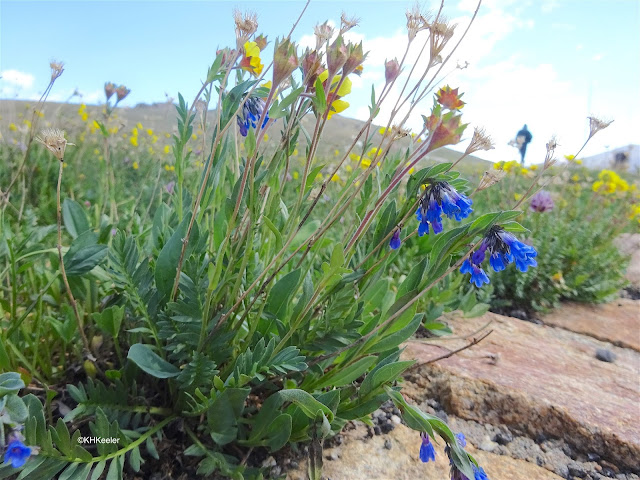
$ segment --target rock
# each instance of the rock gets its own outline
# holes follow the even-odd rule
[[[268,456],[262,463],[262,467],[265,468],[274,467],[278,464],[273,456]]]
[[[512,441],[513,441],[513,436],[507,429],[506,431],[502,431],[497,433],[494,438],[494,441],[500,445],[506,445]]]
[[[390,421],[386,423],[380,425],[380,429],[382,434],[387,434],[392,431],[395,427],[395,424],[392,422]]]
[[[614,353],[607,349],[603,348],[600,348],[596,350],[595,357],[599,360],[605,362],[613,363],[615,361],[616,357]]]
[[[443,450],[445,442],[434,444],[436,451],[436,461],[425,464],[419,461],[420,440],[418,433],[401,424],[396,427],[387,437],[374,437],[366,441],[366,427],[358,423],[356,428],[344,433],[345,440],[339,461],[325,462],[323,469],[323,477],[335,480],[441,480],[449,477],[449,465]],[[561,480],[561,478],[551,472],[532,463],[475,449],[471,444],[465,448],[472,454],[484,469],[491,480],[511,480],[519,478],[529,478],[539,480]],[[294,480],[306,470],[306,461],[303,461],[298,470],[288,472],[287,480]],[[386,440],[396,447],[391,454],[385,447]]]
[[[481,450],[489,452],[493,452],[498,446],[498,443],[492,441],[488,438],[487,438],[477,447]]]
[[[595,305],[575,303],[565,303],[551,313],[543,317],[544,324],[561,328],[590,336],[594,338],[627,348],[631,348],[640,351],[640,301],[628,299],[619,299],[612,303]]]
[[[401,418],[397,415],[393,414],[395,415],[392,415],[391,420],[394,424],[400,424],[401,422]]]
[[[388,439],[386,439],[384,443],[384,448],[388,450],[391,450],[392,448],[392,444],[390,440]]]
[[[377,426],[374,427],[374,431],[375,435],[381,435],[381,430],[380,426],[375,425]]]
[[[588,461],[593,462],[597,462],[599,461],[601,457],[597,454],[593,453],[589,453],[587,456]]]
[[[568,473],[571,475],[575,477],[584,478],[586,477],[587,473],[579,464],[570,464],[572,465],[568,465]]]
[[[403,393],[419,404],[428,398],[437,398],[449,414],[480,422],[506,426],[534,438],[540,435],[563,440],[580,453],[594,452],[621,468],[639,470],[637,460],[640,456],[640,431],[637,427],[640,365],[640,353],[631,349],[622,349],[567,330],[529,323],[487,312],[482,317],[461,319],[449,314],[447,320],[459,336],[470,335],[490,321],[493,333],[478,345],[436,363],[423,365],[412,370],[420,384],[403,388]],[[425,362],[441,355],[440,347],[419,342],[407,342],[402,358]],[[597,348],[608,348],[618,356],[616,363],[599,362],[592,355]],[[497,365],[489,365],[484,357],[486,351],[499,352],[501,360]],[[468,340],[451,340],[446,346],[452,350],[465,345]]]

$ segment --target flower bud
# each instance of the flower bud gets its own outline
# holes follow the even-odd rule
[[[327,65],[330,77],[333,77],[344,65],[347,60],[348,56],[347,48],[341,35],[333,42],[333,44],[327,48]]]
[[[116,89],[116,85],[111,82],[107,82],[104,86],[105,93],[107,101],[108,100],[109,100],[111,96],[115,93]]]
[[[297,49],[294,43],[287,38],[282,41],[276,40],[276,45],[274,54],[273,75],[273,85],[276,89],[283,81],[289,77],[299,64],[297,53]]]
[[[346,61],[343,67],[343,75],[348,75],[353,72],[359,67],[361,66],[366,56],[363,52],[362,45],[362,41],[358,45],[354,45],[351,43],[349,43],[348,48],[348,56]]]
[[[307,49],[302,59],[303,77],[307,90],[312,90],[318,77],[324,70],[322,63],[322,55],[315,50],[311,51]]]
[[[257,37],[256,37],[254,41],[255,41],[259,49],[262,51],[266,48],[267,44],[268,44],[267,37],[261,34]]]
[[[119,102],[125,98],[130,92],[130,89],[123,85],[121,85],[116,89],[117,101],[118,102]]]
[[[400,66],[397,58],[392,59],[394,60],[385,61],[385,79],[387,84],[392,83],[399,76],[400,72]]]

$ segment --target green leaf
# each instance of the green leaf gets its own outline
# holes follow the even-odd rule
[[[414,316],[410,323],[401,329],[390,334],[384,337],[375,343],[371,347],[367,349],[368,353],[384,352],[397,347],[408,339],[416,332],[420,325],[424,316],[425,315],[421,313]]]
[[[336,367],[333,371],[321,378],[318,384],[314,385],[314,389],[320,389],[328,386],[339,387],[349,384],[358,378],[368,370],[377,360],[377,356],[368,356],[360,359],[348,366],[344,367],[340,365]]]
[[[213,440],[220,445],[225,445],[235,440],[238,432],[237,421],[241,416],[244,409],[244,403],[251,390],[250,388],[228,388],[217,396],[207,410],[207,420],[210,433]]]
[[[501,224],[502,228],[506,231],[514,233],[525,233],[530,231],[519,223],[514,221],[510,221]]]
[[[278,281],[273,287],[270,292],[267,303],[264,310],[271,313],[281,320],[285,320],[285,314],[293,296],[296,292],[301,272],[299,268],[290,272],[280,279]]]
[[[269,427],[267,434],[266,444],[271,451],[276,451],[283,447],[288,441],[290,437],[292,429],[292,417],[288,414],[281,414],[273,421]]]
[[[101,330],[115,338],[117,338],[119,333],[124,314],[124,306],[119,307],[117,306],[112,306],[100,312],[93,313],[91,317],[96,323]]]
[[[381,368],[375,369],[368,374],[363,381],[358,393],[359,398],[365,398],[383,384],[393,382],[398,379],[402,372],[415,363],[415,361],[399,361],[384,365]]]
[[[62,208],[62,214],[65,228],[74,239],[84,232],[90,229],[90,225],[86,215],[82,207],[78,203],[73,200],[66,198],[63,203]]]
[[[15,372],[8,372],[0,374],[0,398],[8,394],[14,394],[19,392],[19,390],[25,387],[25,385],[21,378],[19,374]]]
[[[310,171],[306,180],[305,189],[305,193],[312,187],[317,176],[325,166],[324,164],[315,167]]]
[[[312,419],[316,419],[319,411],[326,415],[330,422],[334,420],[334,414],[328,407],[321,403],[308,393],[306,391],[298,389],[290,389],[286,390],[283,390],[277,393],[285,401],[295,403],[302,411],[306,416]]]
[[[12,423],[23,424],[27,418],[28,414],[28,410],[24,402],[21,398],[16,395],[6,395],[6,403],[4,407],[4,411],[9,417]]]
[[[71,247],[63,259],[65,266],[65,271],[68,277],[79,276],[91,271],[94,268],[107,256],[108,250],[107,245],[97,244],[94,245],[86,246],[72,253]]]
[[[177,367],[163,359],[150,349],[152,348],[145,344],[135,344],[130,347],[127,358],[134,362],[137,366],[147,373],[157,378],[171,378],[179,375],[180,371]]]
[[[326,98],[322,81],[317,77],[315,84],[316,94],[312,100],[317,112],[318,117],[322,115],[325,111],[327,107]]]
[[[183,243],[191,217],[191,213],[188,213],[183,219],[178,227],[159,253],[155,270],[155,274],[156,286],[162,297],[167,298],[170,294],[172,290]]]
[[[413,290],[417,290],[421,283],[424,272],[426,268],[427,262],[426,258],[424,258],[412,268],[407,276],[399,287],[398,286],[397,298],[400,298],[408,293]]]

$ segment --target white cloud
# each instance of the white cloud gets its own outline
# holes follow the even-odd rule
[[[601,53],[596,53],[592,58],[593,61],[599,61],[603,59],[604,55]]]
[[[33,86],[35,78],[32,74],[27,73],[16,70],[5,70],[0,73],[1,78],[1,82],[10,84],[11,86],[25,89],[29,89]]]

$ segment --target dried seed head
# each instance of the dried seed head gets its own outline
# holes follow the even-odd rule
[[[64,132],[58,129],[47,129],[42,132],[40,136],[36,137],[36,140],[44,145],[48,150],[52,152],[57,159],[62,162],[64,158],[65,149],[67,145],[75,145],[71,143],[68,143],[64,137]]]
[[[52,61],[50,62],[51,74],[51,82],[55,81],[58,77],[60,77],[64,70],[64,63],[62,62]]]
[[[339,33],[342,34],[357,26],[359,22],[359,18],[355,17],[356,16],[351,17],[347,17],[346,13],[344,11],[341,16],[341,27]]]
[[[242,47],[256,31],[258,27],[257,16],[255,12],[247,12],[243,15],[240,11],[236,9],[233,14],[235,24],[236,36],[238,48]]]
[[[590,116],[586,118],[588,118],[590,123],[590,128],[589,139],[597,133],[597,132],[606,128],[614,121],[607,121],[600,119],[594,116]]]
[[[412,9],[406,12],[408,37],[410,42],[415,38],[418,32],[427,29],[429,26],[429,19],[430,15],[428,14],[423,15],[420,11],[420,6],[416,3]]]
[[[475,127],[473,135],[470,143],[465,152],[465,154],[470,154],[477,151],[482,150],[488,151],[495,148],[492,140],[490,136],[486,134],[484,128]]]
[[[554,152],[558,145],[557,140],[554,134],[546,145],[547,152],[545,158],[543,166],[543,170],[547,169],[554,165],[557,161],[557,158],[554,158]]]
[[[442,16],[439,20],[429,25],[430,33],[431,31],[430,42],[430,50],[431,58],[436,58],[446,45],[447,43],[452,37],[454,33],[456,25],[447,23],[447,19]]]
[[[314,33],[316,37],[316,50],[320,50],[321,47],[331,39],[334,33],[334,28],[329,25],[326,20],[323,24],[319,24],[314,27]]]
[[[348,57],[343,67],[343,75],[348,75],[354,72],[361,67],[367,55],[363,52],[362,43],[355,45],[350,42],[347,46]]]
[[[497,170],[493,170],[485,171],[482,177],[478,186],[477,191],[481,191],[490,187],[501,181],[506,175],[506,171],[502,170]]]

